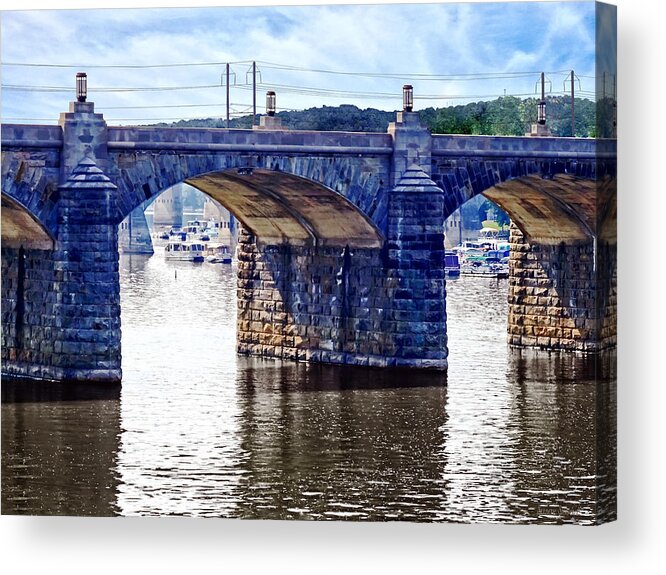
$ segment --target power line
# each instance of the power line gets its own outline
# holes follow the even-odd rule
[[[138,69],[161,68],[193,67],[198,66],[223,66],[227,64],[241,64],[250,62],[248,61],[235,61],[233,62],[202,62],[180,63],[141,65],[130,65],[126,64],[116,65],[89,64],[83,65],[59,64],[33,63],[3,62],[1,66],[20,67],[34,67],[78,69]]]
[[[217,102],[218,103],[196,104],[188,104],[166,105],[160,105],[134,106],[126,105],[128,106],[100,106],[99,110],[112,110],[135,109],[144,109],[167,108],[188,108],[211,107],[219,107],[226,106],[226,104]],[[231,102],[230,106],[240,106],[245,104]]]
[[[263,67],[280,70],[331,74],[338,75],[361,76],[375,78],[410,79],[437,80],[465,80],[506,79],[528,77],[540,74],[540,71],[481,73],[453,74],[448,75],[438,74],[406,73],[381,73],[340,71],[300,67],[274,63],[262,61],[258,61]],[[568,73],[567,69],[562,71],[546,72],[549,74],[559,74]]]
[[[277,84],[258,84],[263,88],[267,88],[279,90],[286,93],[293,93],[299,95],[304,95],[328,97],[349,97],[379,99],[397,99],[396,93],[392,92],[361,92],[309,87],[305,87]],[[438,100],[461,99],[488,98],[496,98],[502,96],[502,94],[458,94],[454,95],[448,94],[425,94],[414,96],[415,99],[422,100]],[[533,92],[528,92],[524,93],[519,93],[503,94],[507,96],[534,96]],[[239,85],[239,89],[249,89],[243,85]],[[550,94],[564,94],[564,92],[553,92]]]
[[[392,92],[354,91],[279,84],[258,83],[257,86],[279,90],[288,93],[304,95],[328,97],[393,99],[397,98],[396,93]],[[177,86],[133,87],[105,87],[89,88],[90,93],[154,92],[220,88],[216,84],[214,85]],[[62,92],[71,92],[73,88],[64,86],[24,85],[14,84],[5,84],[1,88],[12,91],[57,93]],[[438,100],[461,99],[488,98],[500,97],[502,94],[422,94],[414,97],[419,100]],[[504,94],[517,97],[532,96],[532,92],[525,92],[521,93]],[[254,88],[251,84],[238,84],[234,87],[247,90]]]
[[[393,79],[411,79],[453,81],[508,79],[536,76],[541,71],[486,72],[482,73],[434,74],[407,72],[364,72],[309,68],[264,61],[255,61],[264,67],[277,70],[363,77]],[[2,62],[1,66],[18,67],[37,67],[71,69],[136,69],[223,66],[227,64],[251,64],[252,60],[239,60],[241,61],[224,62],[220,61],[208,62],[173,63],[159,64],[139,64],[135,65],[127,64],[60,64],[21,62]],[[552,75],[567,74],[568,70],[545,72]],[[593,78],[593,76],[578,75],[584,78]]]
[[[109,87],[97,87],[89,88],[87,92],[94,93],[142,92],[166,91],[189,90],[201,89],[220,88],[219,84],[211,85],[179,86],[143,87],[119,87],[115,88]],[[2,88],[6,90],[30,92],[73,92],[72,86],[47,86],[29,85],[3,84]]]

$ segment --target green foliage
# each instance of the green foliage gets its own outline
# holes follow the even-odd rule
[[[536,121],[537,98],[520,99],[509,95],[490,101],[475,102],[464,105],[419,110],[421,121],[435,134],[507,135],[521,136],[530,132],[530,125]],[[383,132],[387,129],[389,122],[395,121],[395,113],[370,108],[362,109],[352,105],[342,105],[337,107],[325,106],[299,111],[284,111],[277,114],[286,128],[297,130]],[[571,98],[558,96],[546,98],[547,123],[554,136],[571,136]],[[591,100],[575,98],[574,105],[576,137],[594,137],[597,132],[596,126],[597,106]],[[208,119],[184,120],[170,124],[159,124],[157,126],[226,128],[226,122],[221,117]],[[252,129],[252,115],[231,119],[230,128]],[[612,106],[603,104],[598,110],[602,119],[612,114]],[[600,123],[606,127],[610,121]],[[604,133],[610,130],[597,130]]]

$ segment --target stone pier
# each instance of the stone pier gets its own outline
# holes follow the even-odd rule
[[[442,369],[447,367],[445,294],[443,247],[442,192],[418,166],[411,166],[392,193],[388,217],[389,241],[383,248],[301,246],[285,244],[264,246],[249,232],[241,232],[238,254],[238,352],[243,354],[321,363]]]
[[[605,244],[601,250],[592,240],[571,245],[550,245],[530,244],[516,225],[512,223],[510,240],[509,307],[508,325],[509,343],[514,346],[595,352],[616,346],[616,327],[617,300],[616,245]]]
[[[2,279],[3,375],[34,379],[96,383],[119,383],[121,379],[120,332],[120,301],[117,232],[117,225],[113,218],[113,198],[116,188],[91,159],[83,159],[60,189],[59,216],[60,229],[54,250],[37,250],[9,247],[2,250]]]

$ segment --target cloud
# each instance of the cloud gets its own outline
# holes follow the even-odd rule
[[[312,95],[278,87],[278,106],[295,108],[353,103],[361,107],[398,108],[401,102],[401,85],[407,81],[414,85],[417,98],[425,95],[460,96],[460,100],[511,93],[532,92],[536,77],[437,82],[399,77],[385,78],[280,70],[262,63],[271,62],[302,68],[374,73],[465,74],[552,71],[571,69],[594,73],[594,3],[588,2],[466,3],[255,7],[249,8],[151,9],[2,12],[2,62],[26,62],[65,65],[145,65],[196,62],[258,61],[263,84],[395,95],[390,98]],[[216,86],[212,88],[180,91],[94,93],[94,102],[110,121],[146,123],[151,118],[220,116],[224,110],[224,91],[220,84],[223,65],[141,69],[87,68],[92,99],[94,87]],[[3,65],[3,85],[72,86],[72,93],[17,92],[9,89],[2,90],[2,118],[56,118],[73,98],[75,68],[23,68]],[[251,93],[246,85],[232,88],[233,109],[240,111],[251,105]],[[169,108],[109,110],[121,106],[187,106],[211,103],[207,108]],[[239,84],[244,84],[249,63],[232,64]],[[416,100],[419,107],[447,105],[450,99]]]

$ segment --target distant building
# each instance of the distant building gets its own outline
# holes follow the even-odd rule
[[[219,226],[219,240],[232,246],[235,246],[237,239],[238,226],[236,221],[232,214],[218,202],[206,194],[204,202],[203,219],[206,222],[214,221]]]
[[[179,226],[183,225],[183,211],[182,190],[183,184],[179,184],[164,191],[152,204],[154,212],[153,221],[153,226]]]
[[[154,253],[150,232],[143,209],[141,206],[129,214],[118,227],[118,244],[120,253],[137,254],[150,254]]]

